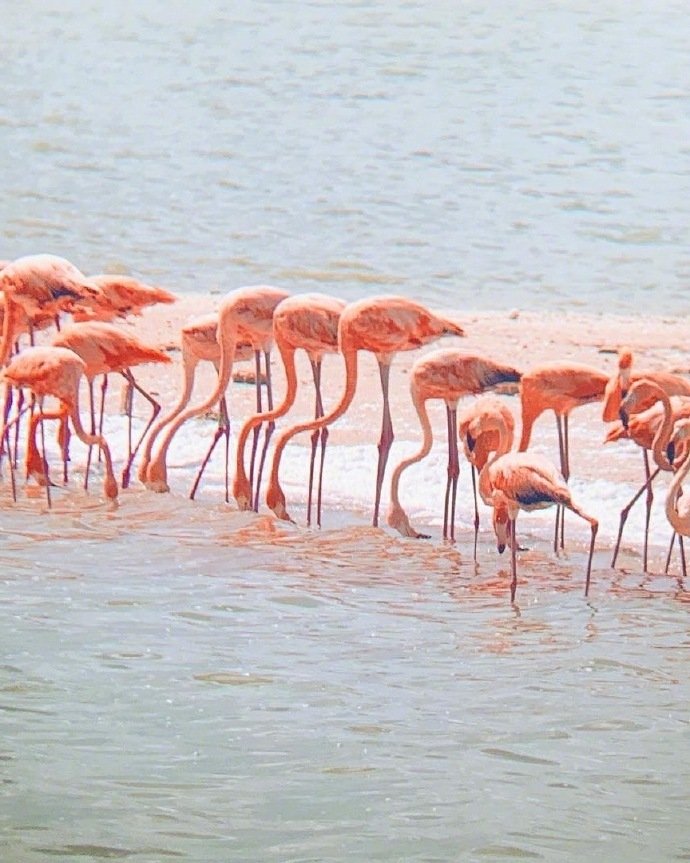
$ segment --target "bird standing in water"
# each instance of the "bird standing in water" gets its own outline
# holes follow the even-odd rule
[[[553,410],[556,418],[559,446],[559,458],[561,474],[567,483],[570,477],[569,436],[568,422],[570,413],[576,408],[594,402],[602,400],[609,377],[595,368],[578,363],[556,362],[537,366],[524,374],[520,386],[520,393],[522,413],[522,429],[518,452],[526,451],[529,445],[534,422],[546,410]],[[554,538],[554,551],[564,546],[564,507],[557,506],[556,522]]]
[[[295,363],[295,354],[298,349],[304,349],[309,357],[315,389],[315,419],[320,418],[324,413],[321,389],[321,367],[324,353],[338,353],[338,326],[341,314],[346,305],[344,301],[320,293],[310,293],[289,297],[278,306],[273,316],[273,335],[284,365],[287,384],[284,399],[274,410],[253,415],[244,424],[238,437],[233,493],[240,509],[249,509],[252,505],[258,511],[260,484],[265,452],[265,448],[258,468],[255,493],[251,488],[244,466],[244,450],[247,439],[252,430],[264,422],[274,424],[276,420],[288,412],[295,400],[297,388],[297,377]],[[317,488],[316,523],[321,525],[321,493],[325,450],[328,434],[327,427],[314,432],[312,436],[307,513],[307,523],[311,524],[312,493],[316,453],[320,437],[321,443],[321,454]]]
[[[113,472],[112,461],[109,447],[103,436],[96,434],[88,434],[83,428],[79,412],[79,385],[86,368],[84,361],[71,350],[62,347],[48,346],[27,348],[14,358],[2,373],[2,378],[14,387],[27,387],[41,400],[45,395],[57,398],[61,404],[61,409],[55,414],[45,415],[45,418],[68,416],[72,423],[76,434],[87,446],[98,445],[103,454],[106,473],[104,483],[104,493],[110,499],[116,498],[118,493],[117,485]],[[46,483],[46,492],[50,503],[50,486]],[[4,439],[6,432],[6,427],[1,434]],[[40,411],[37,419],[42,419]]]
[[[342,312],[339,323],[338,342],[345,364],[345,386],[340,400],[329,413],[314,421],[298,424],[284,431],[277,439],[266,497],[267,504],[279,518],[288,519],[285,497],[279,482],[279,469],[283,451],[289,440],[296,434],[326,428],[344,414],[354,398],[358,376],[358,350],[365,350],[374,353],[378,364],[383,398],[382,426],[378,448],[379,452],[376,478],[373,526],[378,525],[381,490],[389,452],[394,436],[389,401],[389,381],[391,364],[396,352],[413,350],[447,335],[464,336],[463,328],[448,319],[435,314],[420,304],[399,296],[382,296],[350,303]]]
[[[122,330],[111,324],[99,321],[89,321],[75,324],[64,329],[54,337],[52,344],[57,347],[67,348],[75,352],[85,363],[85,375],[88,382],[91,401],[91,434],[95,434],[95,421],[93,383],[95,376],[103,375],[101,414],[98,431],[102,434],[103,408],[108,373],[119,372],[126,379],[130,386],[144,397],[152,407],[152,415],[136,445],[132,446],[132,416],[130,403],[128,414],[128,455],[122,476],[122,486],[127,489],[132,464],[141,443],[160,410],[160,404],[136,382],[131,371],[132,366],[153,362],[169,364],[171,360],[167,353],[143,343],[135,336]],[[87,487],[91,453],[89,449],[84,486]]]
[[[448,437],[448,476],[445,495],[443,531],[443,539],[456,540],[454,527],[457,483],[459,472],[457,406],[459,399],[467,395],[481,393],[501,383],[516,382],[520,380],[520,373],[512,367],[500,364],[483,357],[462,354],[453,349],[443,349],[427,353],[413,364],[410,380],[411,397],[422,427],[423,440],[420,450],[397,465],[392,475],[388,524],[405,536],[422,537],[410,524],[409,520],[399,501],[398,489],[401,476],[407,468],[423,459],[431,451],[433,435],[425,402],[431,399],[442,399],[446,405]]]
[[[525,452],[510,452],[511,436],[505,425],[498,419],[495,426],[499,433],[499,445],[494,456],[487,462],[480,475],[479,484],[482,497],[493,506],[493,522],[499,554],[503,552],[509,542],[511,549],[511,602],[515,599],[517,583],[517,543],[515,525],[520,508],[527,511],[546,508],[554,505],[569,509],[588,522],[591,529],[591,539],[586,574],[585,595],[588,595],[594,546],[599,522],[581,510],[574,502],[565,481],[553,464],[542,456]]]
[[[269,410],[273,410],[273,402],[270,371],[270,352],[273,341],[273,315],[277,306],[290,295],[286,290],[270,286],[243,287],[228,293],[219,306],[217,336],[220,348],[219,372],[217,385],[204,402],[181,412],[168,424],[157,449],[148,466],[146,483],[149,488],[158,492],[169,491],[167,479],[167,453],[176,432],[188,419],[202,414],[213,407],[224,396],[230,381],[238,344],[244,341],[250,342],[254,350],[256,365],[257,413],[262,413],[260,358],[264,354],[267,386],[267,397]],[[259,426],[255,430],[252,448],[250,476],[250,486],[253,481],[253,468],[258,444]]]

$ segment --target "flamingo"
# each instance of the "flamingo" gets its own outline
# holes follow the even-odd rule
[[[2,336],[0,343],[0,365],[6,365],[15,341],[27,317],[31,320],[36,316],[46,315],[54,317],[63,311],[70,312],[81,305],[88,305],[96,295],[96,287],[75,266],[65,259],[52,255],[40,254],[23,257],[15,260],[0,270],[0,286],[4,299],[4,314]]]
[[[585,596],[588,596],[594,547],[599,521],[586,513],[574,502],[564,479],[553,464],[541,455],[524,452],[510,452],[512,436],[505,424],[498,416],[493,423],[499,434],[499,443],[495,454],[485,465],[480,474],[479,485],[483,499],[493,505],[493,523],[499,553],[503,553],[509,541],[511,548],[511,603],[515,600],[517,581],[517,545],[515,525],[520,508],[527,511],[546,508],[554,505],[570,509],[590,524],[591,536],[585,586]],[[491,427],[491,423],[484,423],[485,430]]]
[[[526,451],[529,445],[534,422],[546,410],[553,410],[556,418],[559,446],[560,470],[567,483],[570,476],[568,419],[571,412],[576,408],[602,399],[609,377],[593,367],[577,363],[556,362],[539,365],[523,375],[520,386],[522,418],[522,430],[518,451]],[[558,549],[559,527],[560,523],[560,547],[564,548],[564,509],[557,505],[554,551]]]
[[[95,290],[88,304],[73,311],[73,318],[76,322],[91,320],[111,321],[116,318],[124,318],[130,315],[140,315],[145,307],[160,303],[170,304],[176,301],[175,295],[160,287],[146,284],[133,277],[114,274],[99,274],[88,277]]]
[[[394,436],[389,404],[389,384],[390,366],[396,352],[416,349],[445,335],[463,336],[464,332],[461,327],[448,319],[435,314],[419,303],[397,296],[380,296],[373,298],[360,300],[346,306],[341,315],[338,332],[339,347],[344,358],[346,378],[344,391],[339,401],[329,413],[313,421],[296,425],[284,431],[276,442],[266,500],[268,505],[279,518],[288,520],[285,497],[279,482],[279,468],[283,450],[290,439],[298,433],[326,428],[344,414],[354,398],[358,378],[357,357],[359,349],[374,352],[378,363],[383,397],[383,410],[376,483],[373,525],[378,527],[378,520],[381,491],[388,456]]]
[[[618,372],[609,378],[605,390],[602,417],[604,422],[618,421],[621,402],[633,382],[643,379],[652,381],[662,388],[669,396],[690,396],[690,380],[680,375],[671,372],[646,370],[632,373],[633,358],[632,351],[628,348],[624,347],[619,349],[618,358]],[[652,406],[656,400],[651,395],[646,401],[639,400],[637,410],[641,412]]]
[[[480,473],[492,453],[499,449],[500,435],[495,422],[502,422],[506,427],[512,445],[514,433],[514,417],[509,408],[502,402],[492,396],[485,396],[467,405],[461,412],[458,418],[458,436],[463,445],[466,459],[470,462],[475,515],[474,524],[474,558],[476,562],[479,526],[479,512],[478,507],[476,474]]]
[[[268,408],[272,411],[273,405],[270,371],[270,351],[273,339],[272,330],[273,315],[277,305],[289,296],[288,292],[279,288],[263,285],[236,289],[225,296],[219,307],[217,336],[220,347],[220,358],[218,382],[212,394],[200,405],[182,411],[168,425],[159,446],[148,467],[146,483],[150,489],[159,492],[168,491],[166,458],[169,447],[176,432],[189,418],[200,415],[211,408],[225,393],[230,380],[237,345],[240,340],[250,341],[254,350],[257,374],[256,378],[257,412],[262,412],[260,370],[260,355],[264,354],[266,371]],[[253,480],[253,467],[258,441],[259,426],[254,435],[251,461],[250,486]]]
[[[175,406],[152,426],[144,443],[138,471],[138,480],[145,484],[154,442],[161,430],[175,419],[184,409],[188,403],[193,390],[196,368],[201,361],[211,362],[218,373],[221,352],[217,337],[218,325],[218,313],[213,313],[197,317],[182,327],[180,336],[183,379],[182,391]],[[227,411],[224,395],[220,401],[219,429],[216,435],[217,440],[225,432],[226,440],[226,477],[228,469],[227,447],[229,440],[227,433]],[[238,341],[235,351],[235,361],[253,360],[254,352],[250,343],[245,341]],[[213,452],[210,448],[207,458]]]
[[[275,420],[286,414],[295,401],[297,386],[295,351],[301,348],[307,352],[312,371],[315,390],[315,418],[319,419],[324,413],[321,390],[321,368],[323,353],[336,353],[338,349],[338,326],[341,314],[346,305],[344,301],[320,293],[309,293],[287,298],[279,305],[273,317],[273,334],[284,364],[287,382],[286,392],[283,401],[271,412],[254,414],[245,422],[238,436],[233,494],[240,509],[249,509],[252,505],[252,489],[244,469],[244,450],[247,439],[252,430],[263,422],[274,424]],[[316,452],[319,439],[321,439],[321,453],[317,492],[316,523],[321,525],[321,491],[325,450],[328,434],[327,427],[312,434],[307,514],[307,524],[311,523],[312,491]],[[263,457],[257,475],[254,509],[258,510],[259,491],[263,462]]]
[[[401,476],[406,469],[427,456],[433,444],[433,434],[425,403],[431,399],[442,399],[446,405],[448,433],[448,476],[445,495],[443,537],[455,541],[454,525],[457,482],[459,471],[457,413],[458,400],[466,395],[483,393],[488,389],[502,383],[520,381],[520,373],[512,367],[499,364],[487,358],[461,354],[455,349],[441,349],[427,354],[414,362],[411,373],[410,386],[412,400],[420,420],[423,436],[422,445],[418,452],[400,462],[396,467],[392,476],[388,524],[404,535],[418,538],[425,537],[414,529],[400,503],[398,490]]]
[[[643,569],[647,572],[648,556],[648,537],[653,497],[652,483],[661,470],[671,471],[673,467],[666,455],[666,449],[671,439],[674,422],[690,416],[690,398],[670,397],[657,380],[642,378],[633,383],[620,405],[621,425],[611,429],[607,435],[607,442],[628,436],[642,447],[645,467],[645,482],[621,512],[617,539],[611,564],[613,569],[617,560],[624,527],[630,511],[643,492],[647,490],[645,528],[643,554]],[[656,469],[651,472],[648,457],[649,450],[653,452]],[[650,404],[651,408],[641,411],[639,407]]]
[[[111,324],[98,321],[89,321],[72,325],[56,335],[52,341],[53,346],[70,349],[80,356],[85,364],[85,375],[88,382],[91,400],[92,434],[96,433],[93,405],[93,381],[96,376],[104,374],[103,395],[105,391],[108,372],[119,372],[127,380],[131,387],[140,393],[152,406],[152,415],[136,445],[132,448],[132,425],[131,404],[128,414],[128,455],[122,476],[122,487],[127,488],[132,463],[142,441],[160,410],[160,404],[137,383],[131,371],[133,366],[151,362],[170,364],[171,359],[165,352],[143,343],[134,335],[124,332]],[[90,451],[86,471],[85,488],[87,484],[90,460]]]
[[[56,414],[39,414],[37,419],[62,417],[66,415],[71,419],[76,434],[88,446],[97,445],[103,453],[106,471],[104,483],[104,495],[110,499],[116,499],[118,492],[117,484],[114,476],[111,455],[107,442],[102,435],[86,433],[82,425],[79,412],[79,386],[82,375],[86,373],[86,363],[75,353],[67,348],[51,346],[28,347],[14,358],[5,368],[2,373],[2,378],[14,387],[27,387],[40,399],[47,395],[57,398],[62,406]],[[1,436],[6,435],[7,423]]]

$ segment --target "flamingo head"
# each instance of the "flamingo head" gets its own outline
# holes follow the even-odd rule
[[[148,489],[159,493],[169,492],[169,486],[167,482],[167,473],[165,464],[160,461],[152,461],[149,465],[146,481],[146,485]]]
[[[500,555],[504,552],[507,545],[510,541],[510,516],[506,505],[497,501],[494,505],[493,516],[493,526],[497,541],[497,549]]]
[[[287,521],[292,521],[286,510],[286,500],[283,491],[276,481],[269,485],[266,494],[266,502],[268,506],[278,518]]]
[[[252,506],[252,491],[248,480],[245,476],[241,477],[237,475],[233,485],[233,495],[236,501],[239,511],[245,511],[250,510]]]

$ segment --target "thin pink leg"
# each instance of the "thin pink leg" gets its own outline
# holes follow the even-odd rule
[[[256,400],[256,413],[259,414],[263,412],[262,406],[261,385],[261,367],[260,358],[261,354],[259,350],[255,350]],[[260,425],[257,425],[253,431],[252,446],[250,458],[249,483],[251,489],[254,490],[255,461],[258,447],[258,441],[260,433]]]
[[[381,494],[387,461],[394,436],[389,401],[389,387],[390,365],[378,361],[383,398],[383,409],[381,435],[378,447],[379,452],[377,470],[375,500],[373,519],[373,526],[378,527]]]
[[[516,519],[512,519],[508,522],[510,527],[511,555],[511,603],[515,601],[516,590],[517,586],[517,563],[516,554],[517,550],[516,531]]]
[[[634,496],[622,510],[620,516],[619,529],[617,539],[611,564],[611,568],[615,567],[616,562],[622,538],[623,530],[629,514],[633,506],[646,490],[660,472],[658,467],[649,477],[646,481],[638,490]]]
[[[94,393],[93,379],[91,377],[88,381],[89,400],[90,408],[91,430],[91,435],[96,436],[95,398]],[[88,445],[84,482],[84,490],[88,490],[88,485],[93,449],[93,445]]]
[[[275,423],[272,419],[266,426],[263,446],[257,472],[255,493],[254,494],[254,511],[258,512],[260,489],[262,476],[270,439],[275,428]],[[266,380],[268,413],[273,411],[273,402],[272,385],[270,363],[270,352],[266,351],[264,354],[264,362],[266,374]]]
[[[190,493],[190,499],[194,499],[203,474],[220,439],[224,434],[227,441],[229,438],[230,426],[226,400],[224,395],[219,403],[219,419],[217,428],[213,439],[201,464]],[[228,467],[228,463],[226,458],[226,503],[229,499],[229,492],[227,475]],[[228,452],[226,443],[226,454]]]
[[[129,417],[129,444],[130,450],[127,462],[123,470],[122,479],[122,487],[127,488],[129,484],[132,465],[142,443],[156,419],[161,409],[160,404],[146,391],[136,382],[131,370],[127,369],[121,373],[128,383],[129,387],[128,409]],[[132,450],[132,414],[133,394],[135,390],[141,394],[151,405],[152,411],[150,418],[136,444]]]
[[[45,482],[47,505],[49,509],[52,507],[51,487],[51,483],[49,475],[46,453],[45,430],[45,425],[41,416],[40,423],[41,447],[42,448],[41,457],[42,463],[44,467],[45,477]],[[42,415],[43,411],[43,397],[39,401],[39,415]]]
[[[651,517],[651,513],[653,501],[653,489],[650,480],[650,467],[648,453],[646,449],[643,452],[645,468],[647,494],[646,495],[645,530],[644,534],[643,557],[643,571],[648,572],[648,546],[649,530]]]
[[[448,453],[447,482],[444,505],[444,515],[443,538],[455,542],[454,525],[457,485],[459,473],[459,463],[457,429],[457,410],[447,405]]]
[[[471,466],[471,471],[474,505],[474,511],[475,515],[474,520],[474,559],[476,563],[477,557],[478,535],[480,520],[479,515],[477,494],[476,481],[476,471],[473,463]]]
[[[307,519],[307,526],[311,525],[311,517],[313,494],[313,482],[314,478],[316,454],[318,443],[320,436],[320,429],[315,429],[311,436],[311,447],[308,486]],[[323,414],[323,407],[321,399],[320,385],[321,371],[321,362],[313,359],[310,356],[310,360],[315,390],[315,410],[314,415],[315,419],[319,419]],[[317,524],[320,526],[319,512],[317,507]],[[322,465],[323,463],[323,448],[322,450]]]

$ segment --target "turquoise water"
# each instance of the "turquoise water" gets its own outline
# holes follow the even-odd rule
[[[219,467],[195,505],[186,500],[198,439],[214,430],[209,422],[186,428],[171,463],[173,495],[157,497],[132,488],[115,511],[78,491],[55,491],[50,514],[40,493],[23,491],[14,507],[3,484],[0,547],[0,857],[4,863],[115,859],[146,861],[498,861],[689,860],[687,596],[677,575],[641,574],[638,521],[632,522],[619,573],[607,569],[617,511],[633,489],[590,479],[596,466],[581,446],[573,489],[603,521],[590,598],[582,597],[584,532],[570,525],[566,558],[551,557],[550,518],[522,517],[518,605],[508,603],[508,565],[483,527],[478,565],[472,564],[468,488],[461,489],[457,548],[438,540],[445,460],[438,449],[402,491],[416,523],[436,537],[423,545],[368,528],[373,431],[363,428],[356,447],[334,447],[327,463],[329,506],[322,533],[243,514],[219,504]],[[181,291],[218,292],[256,281],[356,297],[390,290],[452,309],[577,306],[599,313],[688,310],[688,10],[680,3],[398,3],[133,3],[29,2],[3,8],[3,74],[0,78],[2,259],[43,250],[65,255],[87,272],[122,269]],[[304,470],[285,465],[294,513],[302,524]],[[654,524],[653,570],[659,573],[668,530],[662,516]],[[573,423],[576,444],[585,441],[584,419]]]
[[[355,523],[317,534],[215,507],[131,492],[117,513],[61,502],[28,537],[21,510],[12,510],[2,553],[4,593],[1,609],[0,721],[2,725],[0,835],[3,861],[103,859],[218,861],[240,860],[588,860],[598,852],[613,860],[683,859],[690,851],[687,818],[689,773],[682,755],[688,745],[687,596],[674,577],[612,574],[599,554],[591,599],[582,598],[581,554],[559,565],[544,548],[525,555],[517,609],[507,602],[507,571],[499,569],[487,536],[475,571],[464,551],[400,539]]]
[[[96,4],[30,1],[4,9],[0,125],[3,148],[0,256],[10,258],[36,251],[60,252],[89,273],[121,267],[176,290],[222,290],[259,282],[277,283],[291,290],[320,289],[350,298],[390,290],[453,309],[582,306],[599,311],[630,311],[650,304],[687,312],[690,104],[686,83],[688,14],[685,2],[601,3],[407,3],[171,2]]]

